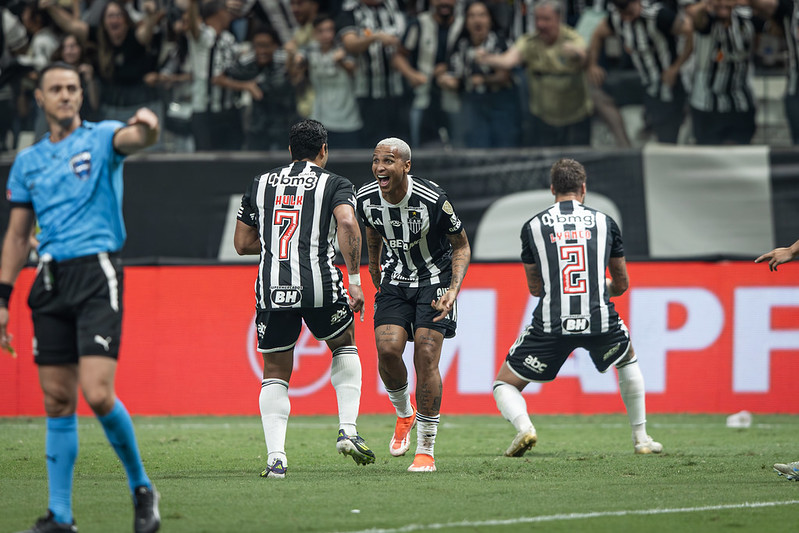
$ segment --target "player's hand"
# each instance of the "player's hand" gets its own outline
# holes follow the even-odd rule
[[[767,253],[762,255],[755,260],[755,263],[759,263],[768,260],[768,265],[771,271],[776,271],[778,265],[789,262],[794,258],[789,247],[780,247],[782,248],[777,248]]]
[[[431,302],[431,306],[441,313],[433,318],[433,322],[437,322],[443,320],[453,309],[456,298],[456,291],[452,289],[448,289],[446,293],[440,298]]]
[[[355,313],[360,313],[360,321],[364,322],[364,297],[361,285],[350,284],[348,288],[348,303],[351,309]]]
[[[138,109],[134,115],[128,120],[128,125],[142,125],[153,131],[158,128],[159,122],[157,115],[152,111],[145,107],[143,107]]]
[[[9,311],[5,306],[0,309],[0,348],[8,352],[12,357],[16,357],[16,353],[11,344],[13,337],[10,333],[7,332],[7,326],[9,319]]]

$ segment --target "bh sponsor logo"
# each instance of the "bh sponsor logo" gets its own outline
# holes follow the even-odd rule
[[[271,302],[276,306],[292,306],[297,304],[301,301],[302,290],[302,286],[278,286],[271,288],[270,297]]]

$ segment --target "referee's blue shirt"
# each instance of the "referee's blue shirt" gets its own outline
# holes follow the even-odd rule
[[[54,145],[48,135],[34,145],[23,150],[16,158],[10,171],[7,188],[7,198],[12,205],[32,205],[42,232],[38,234],[40,255],[49,254],[57,261],[104,252],[119,251],[127,238],[122,213],[123,186],[122,171],[125,155],[116,151],[113,146],[114,133],[125,125],[118,121],[104,121],[97,123],[84,121],[71,135]]]

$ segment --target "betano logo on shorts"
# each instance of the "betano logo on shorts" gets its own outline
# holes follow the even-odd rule
[[[556,224],[578,224],[583,225],[588,228],[595,226],[595,219],[594,214],[590,212],[586,212],[583,214],[560,214],[554,215],[548,211],[541,216],[541,222],[547,226],[552,227]]]

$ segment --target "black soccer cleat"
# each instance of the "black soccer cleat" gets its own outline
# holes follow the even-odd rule
[[[160,495],[153,484],[152,488],[141,486],[137,487],[134,491],[134,505],[135,509],[134,524],[134,533],[154,533],[159,530],[161,521],[159,510],[159,505]]]
[[[78,530],[73,519],[72,524],[59,523],[55,521],[54,514],[48,509],[47,515],[38,519],[36,523],[31,528],[19,533],[77,533]]]

